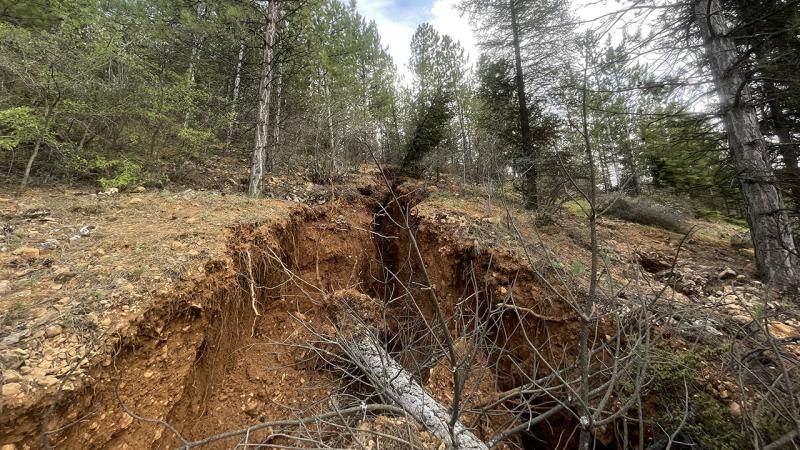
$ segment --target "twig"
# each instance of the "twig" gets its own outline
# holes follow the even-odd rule
[[[256,292],[255,285],[254,276],[252,268],[252,259],[251,254],[249,250],[245,250],[247,257],[247,267],[249,278],[249,283],[251,298],[251,305],[254,312],[257,317],[261,315],[258,310],[256,304]]]
[[[300,426],[343,415],[347,415],[379,411],[397,414],[404,415],[405,411],[401,408],[393,405],[377,404],[371,404],[357,406],[292,420],[280,420],[268,422],[263,422],[241,429],[210,436],[200,440],[189,442],[184,441],[184,445],[177,449],[186,450],[204,445],[221,440],[243,435],[266,428],[275,427],[283,427]]]

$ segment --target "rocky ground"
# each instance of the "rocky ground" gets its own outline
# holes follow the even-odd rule
[[[202,274],[205,263],[224,254],[226,228],[236,223],[287,220],[291,203],[276,201],[251,201],[243,197],[188,190],[178,193],[167,191],[99,194],[76,191],[33,190],[14,197],[0,198],[0,213],[3,219],[3,232],[0,245],[0,364],[3,368],[2,403],[35,402],[42,391],[55,390],[67,373],[71,374],[62,389],[71,391],[81,378],[85,367],[110,336],[121,333],[154,302],[169,295],[178,283],[189,283]]]
[[[358,203],[374,207],[380,198],[381,180],[373,171],[355,174],[346,185],[318,186],[297,177],[275,177],[268,179],[268,199],[252,200],[224,189],[171,191],[142,188],[130,193],[45,189],[11,193],[0,199],[0,386],[0,444],[29,448],[29,439],[54,398],[107,383],[121,341],[130,347],[134,367],[138,349],[154,347],[135,374],[141,380],[175,385],[177,390],[200,375],[191,375],[191,361],[201,353],[203,337],[195,332],[192,315],[205,316],[214,293],[223,288],[215,274],[232,265],[242,223],[248,240],[270,239],[268,230],[248,236],[249,230],[287,227],[299,213],[318,221],[301,238],[316,245],[306,278],[332,289],[346,287],[343,274],[356,270],[363,249],[354,236],[369,244],[371,216]],[[800,355],[798,309],[755,279],[752,251],[731,246],[731,239],[743,231],[730,224],[694,220],[696,231],[689,237],[656,228],[605,218],[600,222],[606,296],[633,305],[643,297],[667,299],[664,325],[676,330],[675,347],[701,342],[713,346],[733,336],[754,334],[765,320],[770,333],[794,354]],[[492,254],[497,264],[492,284],[500,295],[517,288],[512,277],[523,267],[540,272],[571,274],[578,284],[586,278],[589,256],[587,231],[582,217],[567,207],[546,215],[533,215],[518,208],[514,198],[472,186],[419,184],[405,187],[419,202],[411,213],[432,255]],[[320,395],[325,398],[328,388],[301,386],[308,380],[325,378],[295,370],[296,381],[255,369],[243,359],[230,368],[233,375],[219,391],[216,409],[236,419],[196,423],[196,429],[233,427],[254,418],[280,414],[276,404]],[[294,334],[289,324],[312,315],[321,305],[313,302],[304,309],[289,295],[275,304],[274,312],[252,322],[252,338]],[[115,406],[117,417],[93,420],[66,412],[67,422],[134,430],[131,417]],[[708,391],[737,410],[733,386],[719,374],[710,376]],[[447,367],[434,367],[427,387],[437,399],[448,401]],[[181,417],[182,400],[178,390],[165,399],[158,415]],[[251,385],[260,386],[268,380],[275,393],[271,400],[243,392]],[[358,424],[359,429],[386,429],[403,425],[386,418]],[[168,336],[178,335],[192,344],[167,356]],[[160,323],[178,299],[186,320]],[[179,375],[165,376],[163,371],[179,357],[186,359]],[[147,441],[125,441],[132,445],[161,442],[160,432]],[[479,385],[480,396],[492,396],[492,386]],[[548,319],[548,305],[531,312]],[[159,405],[142,393],[141,405]],[[92,446],[105,448],[112,442],[99,439]],[[114,403],[112,394],[94,398]],[[65,438],[74,449],[77,438]],[[227,281],[238,276],[228,270]]]

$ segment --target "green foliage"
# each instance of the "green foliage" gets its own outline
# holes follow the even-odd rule
[[[209,130],[202,130],[190,128],[186,128],[182,128],[178,131],[177,135],[186,146],[186,148],[191,155],[195,157],[199,156],[203,150],[207,150],[209,146],[214,145],[217,141],[213,132]]]
[[[679,105],[669,105],[665,107],[659,107],[653,112],[667,116],[657,123],[642,121],[640,131],[643,146],[642,150],[654,188],[668,188],[679,193],[687,193],[693,196],[710,198],[709,203],[713,204],[719,198],[739,196],[735,189],[727,186],[736,186],[730,181],[735,177],[721,138],[715,128],[716,124],[705,119],[678,113]]]
[[[685,433],[698,443],[699,448],[717,450],[735,450],[749,448],[750,444],[741,428],[738,424],[738,420],[733,416],[728,407],[707,393],[701,392],[691,398],[690,405],[690,414],[685,427]],[[683,413],[675,412],[676,416]]]
[[[571,269],[572,273],[576,276],[581,276],[585,273],[586,269],[584,265],[581,261],[577,260],[573,260],[571,264]]]
[[[125,190],[133,188],[141,181],[142,173],[142,167],[138,164],[132,161],[123,159],[115,159],[109,160],[102,157],[97,157],[93,163],[93,168],[106,175],[100,177],[98,180],[100,186],[103,190],[107,190],[111,188],[116,188],[120,190]]]
[[[34,109],[26,106],[17,107],[0,110],[0,149],[11,150],[24,143],[32,142],[35,138],[39,136],[44,127],[43,121],[35,115]]]
[[[541,166],[544,155],[554,144],[558,136],[559,121],[555,115],[545,112],[540,103],[533,98],[527,98],[532,154],[527,154],[523,151],[521,125],[519,114],[519,103],[513,78],[514,68],[510,61],[500,58],[495,60],[483,54],[478,62],[476,72],[478,83],[476,97],[478,104],[476,115],[476,122],[481,132],[493,138],[499,148],[493,153],[499,153],[503,162],[509,163],[520,172],[524,172],[533,165]]]
[[[649,373],[653,380],[653,384],[661,389],[668,391],[682,390],[685,379],[689,385],[695,377],[703,360],[702,354],[698,352],[688,351],[676,351],[666,345],[656,345],[650,349],[649,358],[650,358],[649,369]]]
[[[664,206],[653,203],[644,199],[635,199],[627,197],[622,197],[610,200],[613,202],[605,213],[609,216],[628,221],[644,225],[655,226],[679,233],[685,233],[689,231],[690,227],[686,221],[677,213],[673,210]]]
[[[446,134],[448,121],[453,117],[449,106],[450,98],[446,92],[439,91],[435,93],[429,103],[423,105],[416,122],[413,136],[400,169],[401,175],[419,179],[424,170],[423,159],[434,151]]]

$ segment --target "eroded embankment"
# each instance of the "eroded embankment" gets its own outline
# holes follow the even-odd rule
[[[59,448],[173,448],[181,445],[180,438],[194,440],[264,421],[301,417],[346,406],[374,396],[351,372],[319,357],[326,327],[331,327],[331,292],[354,288],[380,302],[386,324],[383,340],[399,362],[419,376],[436,397],[447,404],[453,393],[446,377],[436,376],[442,355],[437,349],[436,322],[428,280],[437,294],[452,335],[484,377],[465,395],[464,404],[483,404],[538,370],[542,355],[557,361],[569,356],[576,329],[565,306],[551,300],[536,276],[502,249],[479,251],[474,245],[449,236],[445,227],[411,218],[416,242],[391,220],[372,231],[374,198],[364,198],[296,212],[285,224],[270,226],[248,225],[230,229],[227,259],[208,262],[204,280],[178,291],[174,297],[157,303],[93,370],[86,386],[24,411],[9,411],[0,433],[0,441],[36,448],[44,446],[46,441]],[[491,418],[466,418],[481,438],[489,438],[508,417]],[[343,448],[355,445],[345,437],[333,435],[317,436]],[[211,447],[229,448],[239,441],[239,437],[213,443]],[[466,348],[479,334],[483,349]],[[508,314],[503,306],[511,299],[517,309]],[[251,442],[262,440],[270,433],[263,429]],[[417,250],[421,253],[429,277],[425,275]],[[530,345],[535,345],[544,353],[532,354]]]

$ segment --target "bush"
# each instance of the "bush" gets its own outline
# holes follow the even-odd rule
[[[712,396],[706,393],[702,392],[694,396],[691,402],[691,413],[686,425],[684,433],[690,436],[692,440],[699,444],[699,448],[726,450],[732,450],[749,448],[749,442],[738,423],[738,419],[733,416],[728,408]]]
[[[114,159],[108,160],[102,157],[98,157],[94,162],[94,168],[100,170],[108,175],[101,177],[97,180],[103,190],[107,190],[111,188],[116,188],[120,190],[126,190],[134,187],[139,184],[142,176],[142,167],[136,163],[126,159]]]
[[[641,199],[635,199],[627,197],[622,197],[615,200],[607,211],[606,214],[612,217],[640,224],[659,227],[668,230],[680,233],[685,233],[689,231],[690,227],[681,215],[670,208]]]
[[[185,145],[185,149],[192,157],[196,158],[200,156],[203,152],[216,143],[216,139],[212,131],[189,128],[182,128],[177,132],[179,140]]]

